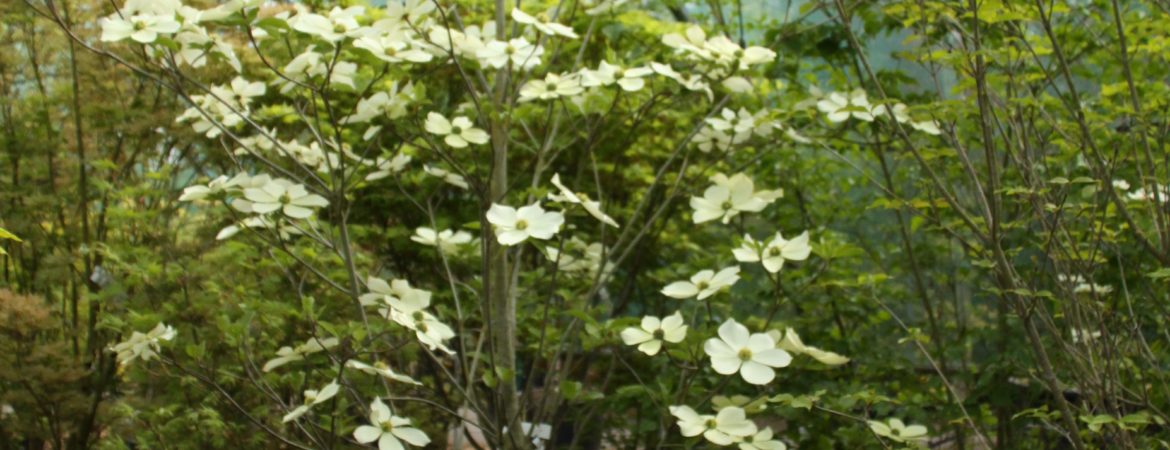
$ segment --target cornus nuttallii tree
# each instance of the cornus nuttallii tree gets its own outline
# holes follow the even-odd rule
[[[263,432],[294,448],[332,448],[338,441],[394,450],[446,440],[491,448],[582,445],[592,439],[662,445],[685,442],[745,448],[784,448],[782,432],[758,423],[796,387],[782,382],[795,356],[808,354],[828,368],[850,361],[842,355],[802,345],[793,330],[782,340],[775,318],[794,266],[817,264],[814,229],[789,240],[757,215],[786,207],[783,188],[753,179],[753,154],[790,151],[848,121],[894,120],[934,136],[940,127],[930,119],[912,116],[904,104],[875,106],[863,91],[810,95],[803,106],[761,101],[778,87],[768,70],[778,57],[772,42],[756,43],[696,24],[672,26],[649,42],[626,42],[611,25],[639,14],[632,1],[599,1],[479,5],[423,0],[390,1],[386,7],[278,5],[256,0],[234,1],[204,9],[174,1],[128,0],[100,20],[101,42],[80,42],[182,98],[189,106],[175,121],[191,128],[210,161],[177,198],[221,245],[251,246],[299,279],[282,301],[305,306],[283,329],[257,321],[239,342],[274,333],[287,337],[278,348],[247,347],[240,378],[271,400],[268,416],[240,407]],[[115,347],[124,363],[168,365],[198,375],[209,368],[165,356],[167,348],[194,337],[160,324],[166,338],[128,341]],[[677,217],[690,234],[716,241],[688,260],[646,261],[638,255]],[[636,309],[614,297],[626,280],[645,275],[649,264],[664,287]],[[650,401],[607,410],[590,404],[613,392],[644,397]],[[741,270],[773,289],[764,297],[743,292]],[[892,425],[881,435],[899,442],[926,439],[919,428],[893,439]],[[629,415],[644,418],[636,428],[614,435]],[[213,376],[196,376],[226,395]],[[731,261],[763,264],[742,269]]]

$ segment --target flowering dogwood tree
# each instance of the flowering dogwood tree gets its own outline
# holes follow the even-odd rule
[[[790,327],[783,334],[776,313],[792,283],[809,283],[789,276],[792,265],[817,264],[815,229],[786,240],[779,229],[752,217],[769,208],[782,208],[783,187],[754,182],[751,153],[793,149],[847,121],[895,120],[930,137],[940,125],[891,100],[873,104],[862,89],[822,94],[814,86],[803,105],[776,105],[764,100],[777,85],[763,71],[778,58],[772,43],[751,44],[702,25],[675,26],[644,47],[622,46],[609,25],[637,9],[623,1],[485,3],[393,0],[385,7],[274,5],[257,0],[234,0],[204,10],[175,0],[127,0],[100,21],[101,43],[83,43],[183,98],[189,106],[176,120],[208,141],[207,149],[231,160],[228,169],[192,183],[178,198],[199,218],[216,224],[215,241],[259,248],[304,277],[284,301],[306,305],[281,348],[249,348],[247,379],[271,398],[271,418],[241,410],[274,439],[297,448],[326,448],[338,440],[388,449],[419,447],[447,438],[498,448],[527,448],[562,435],[548,430],[566,429],[577,441],[594,410],[586,407],[577,424],[558,421],[557,410],[589,399],[580,392],[613,390],[608,376],[581,369],[582,359],[609,358],[608,367],[653,402],[658,444],[686,440],[747,449],[785,449],[784,438],[759,421],[795,387],[781,381],[802,353],[828,368],[846,364],[848,357],[804,344]],[[626,266],[669,216],[690,217],[691,232],[723,237],[693,261],[660,261],[662,314],[638,314],[611,302],[611,292],[629,272]],[[124,364],[164,363],[184,372],[197,372],[166,356],[166,348],[193,337],[163,325],[112,347]],[[927,436],[922,427],[857,419],[855,425],[897,442],[919,442]],[[772,289],[758,312],[747,309],[737,286],[745,276],[766,280]],[[390,197],[383,226],[397,232],[376,235],[355,206]],[[654,165],[624,168],[621,155],[632,150]],[[622,182],[637,195],[615,199],[605,189]],[[373,250],[384,246],[413,250],[388,258]],[[283,396],[273,388],[294,383],[305,387]],[[274,334],[260,320],[249,333]]]

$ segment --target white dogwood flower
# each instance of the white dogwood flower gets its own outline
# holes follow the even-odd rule
[[[417,385],[421,385],[421,383],[406,375],[400,374],[391,369],[386,363],[379,361],[372,365],[354,360],[350,360],[345,363],[346,367],[372,375],[380,376],[387,379]]]
[[[334,380],[320,390],[304,390],[304,403],[300,405],[287,414],[282,419],[282,423],[286,423],[298,419],[309,411],[314,406],[330,399],[336,395],[340,387]]]
[[[717,293],[722,289],[730,287],[739,280],[740,266],[733,266],[722,269],[717,273],[713,270],[703,270],[695,274],[687,281],[676,281],[665,286],[661,291],[664,295],[678,299],[685,299],[695,297],[699,300],[703,300]]]
[[[450,327],[428,312],[421,310],[409,312],[388,308],[379,309],[379,314],[415,332],[417,339],[430,350],[439,350],[449,354],[455,354],[453,350],[446,346],[446,341],[455,337],[455,333]]]
[[[283,365],[296,361],[303,360],[306,355],[320,352],[326,349],[336,347],[340,341],[336,338],[331,338],[319,339],[314,337],[309,339],[304,343],[294,348],[286,346],[279,348],[276,353],[277,357],[270,360],[265,363],[262,368],[262,372],[268,372]]]
[[[434,112],[429,112],[424,125],[427,132],[443,137],[445,142],[453,148],[466,148],[470,143],[483,145],[488,142],[491,137],[484,130],[476,128],[469,118],[462,116],[458,116],[449,121],[444,115]]]
[[[469,186],[465,178],[459,174],[437,167],[428,165],[424,165],[424,172],[429,175],[442,179],[444,182],[465,190],[469,188]]]
[[[521,101],[544,100],[553,100],[562,97],[567,97],[576,95],[581,93],[584,89],[578,76],[571,74],[562,76],[554,73],[548,73],[543,80],[533,80],[529,81],[522,86],[519,92]]]
[[[744,437],[742,442],[738,444],[739,450],[786,450],[787,446],[781,441],[773,439],[774,433],[770,427],[766,427],[751,436]]]
[[[418,243],[429,246],[438,247],[443,253],[450,254],[456,253],[459,246],[469,244],[473,238],[471,234],[465,231],[456,231],[448,229],[437,232],[429,227],[420,227],[415,230],[415,234],[411,236],[411,240]]]
[[[532,26],[542,33],[549,35],[558,35],[574,39],[578,38],[578,36],[571,27],[552,21],[545,17],[539,19],[528,14],[515,7],[511,12],[511,17],[518,23]]]
[[[114,42],[123,40],[128,38],[143,44],[148,44],[157,40],[160,34],[168,35],[178,32],[181,27],[180,23],[174,19],[173,15],[137,14],[126,18],[122,18],[116,15],[101,19],[100,24],[102,29],[101,42]]]
[[[364,306],[385,306],[397,311],[407,314],[427,308],[430,304],[432,293],[426,290],[412,287],[407,280],[395,279],[388,282],[378,277],[371,276],[367,277],[367,288],[371,291],[359,297],[359,303]]]
[[[716,415],[700,415],[688,406],[670,406],[670,413],[677,418],[677,423],[683,436],[690,437],[701,435],[711,443],[721,446],[727,446],[740,441],[746,437],[754,435],[758,431],[756,425],[746,418],[746,412],[742,408],[731,406],[723,408]]]
[[[116,353],[116,358],[119,364],[125,366],[137,360],[148,361],[157,357],[160,350],[160,341],[170,341],[175,337],[176,331],[171,327],[160,322],[150,331],[146,333],[134,331],[128,339],[111,347],[110,350]]]
[[[703,197],[691,197],[690,206],[694,209],[693,218],[694,224],[702,223],[721,218],[725,224],[742,212],[758,212],[783,194],[778,191],[755,191],[753,181],[744,174],[740,173],[734,175],[730,178],[722,174],[715,174],[711,179],[715,184],[705,189]]]
[[[331,43],[335,43],[345,39],[359,34],[361,27],[355,18],[364,12],[364,8],[357,6],[343,9],[335,6],[329,13],[328,17],[308,12],[302,12],[287,20],[291,28],[300,32],[316,36]]]
[[[532,44],[522,37],[506,41],[493,41],[486,44],[483,49],[479,50],[476,55],[481,62],[488,66],[499,69],[510,63],[515,67],[521,69],[529,69],[540,64],[544,51],[543,47]]]
[[[750,235],[745,234],[743,243],[740,247],[732,250],[736,260],[742,262],[761,262],[766,270],[771,273],[778,273],[783,267],[785,260],[798,261],[806,260],[812,251],[808,242],[809,238],[807,230],[791,240],[784,239],[779,231],[767,244],[755,241]]]
[[[768,335],[772,337],[777,343],[777,347],[792,354],[805,354],[826,365],[832,366],[843,365],[851,360],[847,357],[833,352],[810,346],[804,344],[799,336],[793,329],[789,327],[785,331],[782,336],[778,330],[769,331]]]
[[[904,103],[896,103],[894,106],[880,105],[874,108],[873,111],[875,116],[887,115],[895,119],[897,122],[909,125],[914,129],[920,131],[933,135],[939,135],[941,132],[936,121],[931,120],[925,121],[914,121],[909,114],[909,108]]]
[[[429,444],[430,440],[424,432],[411,426],[410,419],[393,415],[388,407],[379,399],[375,399],[370,406],[369,422],[373,425],[364,425],[357,427],[354,431],[353,436],[358,443],[365,444],[377,441],[379,450],[401,450],[405,449],[403,442],[416,447],[422,447]]]
[[[789,353],[777,347],[773,338],[765,333],[750,333],[746,327],[732,319],[729,319],[718,328],[718,337],[712,337],[705,342],[704,349],[711,359],[711,365],[716,372],[725,375],[731,375],[738,372],[745,381],[752,384],[763,385],[772,381],[775,376],[774,368],[787,367],[793,359]]]
[[[876,434],[897,442],[904,443],[922,441],[926,439],[928,430],[924,425],[905,425],[903,421],[897,418],[891,418],[886,423],[871,420],[867,422],[871,430]]]
[[[303,185],[294,183],[283,179],[275,179],[261,187],[244,189],[244,196],[251,204],[251,212],[259,214],[267,214],[280,209],[286,217],[296,219],[304,219],[310,217],[315,209],[328,206],[329,202],[322,196],[308,192]]]
[[[631,327],[624,329],[621,333],[621,337],[626,345],[638,345],[638,350],[652,356],[658,353],[664,342],[679,343],[684,339],[688,328],[680,312],[676,312],[672,315],[662,319],[652,316],[646,316],[642,318],[640,328]]]
[[[424,63],[433,60],[433,55],[420,49],[411,47],[407,41],[395,36],[364,36],[354,41],[354,47],[365,49],[382,61],[394,64],[403,62]]]
[[[564,217],[562,213],[554,211],[545,211],[538,202],[518,209],[507,206],[493,203],[486,215],[487,220],[492,224],[495,233],[500,244],[507,246],[515,245],[530,238],[546,240],[550,238],[559,231],[564,222]]]
[[[606,224],[615,228],[620,228],[615,220],[603,212],[599,201],[591,200],[587,194],[580,192],[575,192],[564,185],[559,178],[559,173],[553,175],[551,182],[560,190],[560,194],[550,193],[547,198],[554,201],[581,205],[591,216]]]
[[[650,68],[638,67],[625,69],[616,65],[612,65],[602,60],[596,70],[583,70],[581,85],[585,87],[608,86],[616,83],[624,90],[628,92],[634,92],[642,89],[645,84],[644,77],[654,73]]]
[[[831,122],[844,122],[851,117],[871,123],[874,119],[874,110],[867,98],[866,92],[860,89],[855,89],[847,95],[839,92],[834,92],[817,102],[818,109],[826,115]]]

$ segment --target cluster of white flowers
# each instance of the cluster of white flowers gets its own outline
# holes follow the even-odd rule
[[[852,118],[867,122],[871,122],[880,117],[889,117],[916,130],[933,135],[940,135],[941,131],[937,122],[933,120],[916,121],[909,115],[909,107],[902,103],[895,103],[891,106],[883,104],[874,106],[870,103],[866,91],[859,89],[855,89],[849,93],[833,92],[825,96],[818,90],[812,91],[816,104],[817,109],[824,113],[830,122],[844,122]]]
[[[115,352],[118,363],[124,366],[137,360],[148,361],[157,357],[160,350],[160,341],[170,341],[175,337],[176,331],[171,327],[161,323],[145,334],[134,330],[128,339],[111,347],[111,351]]]
[[[288,221],[309,219],[317,209],[328,206],[328,200],[317,194],[310,193],[304,186],[285,179],[271,177],[265,174],[251,176],[243,172],[230,178],[223,176],[213,179],[206,185],[195,185],[185,188],[180,201],[224,200],[229,202],[233,209],[243,213],[255,215],[227,227],[219,232],[216,239],[225,239],[234,235],[244,228],[273,228],[280,232],[282,239],[288,239],[290,235],[304,233],[300,228],[290,225]]]
[[[544,254],[549,261],[557,263],[558,270],[569,275],[582,274],[591,280],[596,276],[602,267],[607,249],[599,242],[587,243],[576,236],[572,236],[560,246],[544,246]],[[607,264],[605,268],[605,275],[612,273],[613,267]]]
[[[266,86],[264,82],[250,82],[241,77],[236,77],[227,86],[212,86],[208,94],[191,95],[193,105],[177,118],[176,122],[191,122],[194,130],[205,135],[210,138],[215,138],[222,134],[224,128],[230,128],[238,126],[244,122],[250,111],[252,100],[265,94]]]
[[[455,354],[445,343],[456,335],[452,329],[426,310],[430,305],[432,292],[412,287],[407,280],[395,279],[388,283],[383,279],[371,276],[367,281],[367,287],[370,292],[359,297],[359,301],[364,306],[376,306],[380,316],[415,332],[416,338],[430,350],[440,350],[448,354]]]
[[[786,450],[786,445],[782,442],[773,439],[773,431],[767,427],[762,430],[753,422],[746,417],[746,411],[742,408],[734,406],[728,406],[721,409],[715,414],[699,414],[688,406],[682,405],[669,407],[672,415],[677,419],[677,423],[683,436],[688,437],[702,436],[709,442],[718,446],[729,446],[738,443],[741,450]]]
[[[771,62],[776,58],[776,53],[768,48],[756,46],[750,46],[745,49],[723,34],[718,34],[708,38],[705,32],[699,26],[692,26],[687,28],[683,34],[670,33],[663,36],[662,42],[680,53],[685,54],[688,58],[702,62],[711,63],[734,70],[746,70],[751,66]]]

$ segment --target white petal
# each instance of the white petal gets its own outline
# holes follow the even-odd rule
[[[363,425],[354,430],[354,437],[356,441],[363,444],[372,442],[379,439],[382,434],[382,430],[376,427],[367,425]]]
[[[740,369],[740,373],[743,379],[749,383],[757,385],[763,385],[772,381],[775,377],[775,373],[773,369],[769,367],[754,361],[748,361],[743,363]]]
[[[742,348],[747,347],[750,335],[749,331],[744,325],[740,324],[733,319],[728,319],[718,328],[718,334],[722,340],[732,348]]]
[[[662,289],[661,293],[669,297],[680,299],[690,298],[696,296],[699,292],[698,287],[689,282],[683,281],[677,281],[666,286]]]
[[[415,446],[421,447],[430,443],[430,440],[428,436],[419,429],[408,427],[395,427],[392,432],[397,437]]]
[[[752,360],[761,364],[773,367],[786,367],[791,363],[792,357],[789,353],[781,349],[774,348],[756,352],[753,352],[753,356]]]

